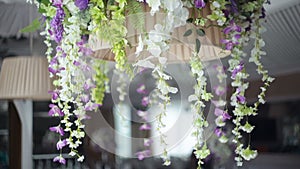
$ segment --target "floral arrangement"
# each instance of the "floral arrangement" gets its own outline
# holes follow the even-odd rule
[[[229,103],[233,108],[232,112],[222,108],[227,104],[223,97],[227,90],[222,86],[216,86],[212,92],[207,91],[207,79],[204,72],[205,68],[202,60],[197,56],[201,49],[200,41],[196,39],[195,51],[190,58],[191,71],[197,81],[194,87],[195,93],[188,98],[191,104],[191,111],[195,114],[194,125],[195,129],[193,133],[197,141],[194,150],[200,168],[205,158],[210,154],[210,150],[206,143],[207,139],[204,130],[210,125],[203,112],[207,102],[211,102],[215,105],[216,125],[215,132],[221,143],[225,143],[229,140],[224,128],[227,121],[232,120],[234,127],[231,132],[234,136],[233,142],[236,146],[235,152],[237,165],[241,166],[244,160],[251,160],[257,156],[257,151],[251,149],[250,142],[246,146],[242,140],[243,133],[250,133],[255,128],[248,121],[248,116],[255,116],[259,105],[265,103],[265,93],[273,78],[269,77],[260,60],[267,53],[262,50],[265,44],[261,35],[265,30],[262,23],[265,22],[265,10],[263,5],[270,2],[266,0],[245,0],[241,1],[235,0],[33,0],[44,18],[44,30],[41,34],[45,36],[45,43],[48,48],[46,54],[49,61],[49,68],[50,76],[55,78],[54,83],[56,90],[49,92],[53,95],[49,113],[50,116],[57,116],[61,118],[60,124],[49,129],[57,133],[60,137],[57,143],[57,148],[60,152],[67,146],[70,150],[69,155],[77,157],[78,161],[83,161],[85,157],[79,154],[78,148],[82,143],[82,139],[85,135],[83,121],[89,118],[86,112],[97,110],[102,104],[105,94],[109,89],[109,80],[104,60],[89,60],[93,53],[88,42],[93,35],[109,44],[114,57],[116,72],[125,73],[131,77],[136,73],[146,68],[152,69],[152,75],[156,80],[155,101],[150,101],[146,94],[144,84],[140,85],[136,92],[144,96],[142,101],[143,105],[156,104],[160,107],[160,112],[157,118],[159,125],[157,129],[161,135],[160,139],[163,146],[167,145],[164,134],[161,129],[165,126],[162,119],[166,114],[166,108],[171,100],[169,94],[178,92],[177,88],[171,86],[167,83],[172,77],[164,72],[168,60],[162,53],[169,51],[171,36],[175,29],[192,22],[197,28],[197,34],[203,36],[207,27],[214,26],[222,30],[223,37],[220,41],[224,49],[231,51],[228,68],[218,66],[216,69],[220,83],[224,82],[227,77],[226,73],[230,73],[231,85],[233,92]],[[132,64],[128,62],[128,48],[132,47],[127,38],[126,15],[145,12],[143,6],[149,6],[151,15],[164,12],[167,22],[155,24],[151,31],[138,36],[138,44],[135,48],[136,61]],[[245,93],[249,85],[247,81],[249,75],[244,66],[247,60],[242,48],[247,45],[254,45],[250,55],[249,62],[253,62],[257,67],[257,73],[262,76],[263,85],[257,100],[252,107],[248,105]],[[151,140],[145,139],[146,150],[137,153],[138,158],[142,159],[152,153],[148,148],[151,144]],[[138,115],[146,122],[139,129],[148,130],[152,128],[147,122],[147,112],[138,111]],[[170,165],[171,161],[166,147],[162,155],[164,165]],[[123,101],[125,95],[122,83],[125,80],[120,79],[118,90],[120,94],[119,100]],[[134,27],[143,31],[144,18],[137,18],[137,23]],[[55,157],[53,161],[65,164],[66,160],[61,156]],[[210,8],[211,13],[201,16],[201,11],[205,8]],[[149,52],[149,57],[140,57],[142,50]],[[183,36],[191,35],[191,30],[187,30]],[[85,72],[94,72],[94,76],[87,76]],[[249,44],[252,38],[255,43]],[[207,25],[210,21],[214,25]],[[53,42],[57,43],[53,47]]]

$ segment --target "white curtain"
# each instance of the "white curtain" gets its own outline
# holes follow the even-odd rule
[[[39,18],[40,15],[37,10],[35,6],[25,2],[27,1],[25,0],[0,0],[0,37],[5,37],[3,38],[11,37],[15,37],[20,38],[21,36],[28,37],[29,37],[31,33],[21,33],[20,30],[25,27],[29,25],[34,19]],[[37,32],[36,32],[32,34],[31,35],[37,38],[38,34]]]

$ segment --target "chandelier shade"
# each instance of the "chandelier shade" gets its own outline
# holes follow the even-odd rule
[[[199,41],[201,46],[199,51],[198,56],[202,61],[207,61],[211,60],[218,59],[228,56],[231,52],[228,50],[222,49],[220,41],[223,37],[223,34],[220,27],[212,26],[216,24],[208,20],[207,24],[208,24],[207,28],[200,30],[205,32],[202,36],[199,36],[198,32],[200,29],[190,23],[180,27],[175,28],[171,35],[171,39],[169,43],[169,49],[167,53],[163,54],[167,59],[167,63],[176,63],[189,62],[191,57],[195,51],[196,45],[196,37]],[[155,15],[151,15],[149,7],[148,8],[145,4],[144,9],[145,13],[136,14],[132,15],[127,15],[125,25],[127,29],[127,38],[129,46],[126,49],[127,59],[129,63],[133,63],[142,58],[142,59],[148,57],[150,53],[145,53],[141,57],[137,58],[135,54],[136,48],[139,42],[139,36],[147,36],[147,33],[154,29],[155,25],[158,24],[168,22],[165,13],[156,13]],[[96,35],[90,35],[89,40],[89,47],[93,50],[94,54],[92,56],[99,59],[111,61],[114,61],[114,55],[111,50],[111,44],[101,39]],[[144,21],[143,28],[145,30],[141,31],[135,28],[136,20],[137,17],[141,17]],[[212,12],[208,6],[200,11],[201,16],[206,16]],[[185,36],[185,34],[188,30],[192,30],[189,36]],[[191,9],[189,11],[190,15],[193,13]]]
[[[21,99],[44,100],[51,100],[51,95],[47,92],[54,89],[52,84],[52,80],[49,78],[48,65],[47,59],[44,57],[18,56],[20,57],[12,57],[4,59],[0,75],[0,99]]]

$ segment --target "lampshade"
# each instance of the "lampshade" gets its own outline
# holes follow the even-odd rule
[[[205,36],[199,36],[196,32],[197,29],[200,29],[191,24],[185,24],[187,25],[176,28],[172,34],[171,38],[170,47],[167,54],[164,56],[168,58],[168,63],[174,63],[189,62],[192,55],[195,50],[195,41],[197,37],[200,40],[201,46],[198,56],[202,61],[207,61],[225,57],[230,55],[230,51],[221,48],[220,40],[223,36],[220,28],[215,26],[211,26],[205,29]],[[130,46],[126,48],[126,52],[128,61],[132,63],[136,61],[137,59],[134,53],[137,45],[138,45],[138,37],[140,34],[145,35],[145,33],[139,31],[134,28],[136,16],[132,15],[126,16],[126,21],[125,25],[128,32],[126,37]],[[89,45],[94,52],[93,57],[105,60],[114,61],[114,55],[111,51],[111,45],[105,41],[101,40],[95,35],[89,37]],[[145,32],[149,34],[149,31],[154,29],[154,25],[158,23],[166,22],[164,13],[157,13],[153,16],[147,11],[150,11],[149,7],[145,6],[144,9],[145,13],[136,15],[143,16]],[[201,10],[201,16],[207,15],[211,13],[209,6]],[[185,32],[190,29],[192,30],[192,34],[188,36],[184,36]],[[139,57],[139,59],[150,56],[146,54],[143,56]],[[208,25],[216,24],[208,20]]]
[[[12,57],[4,59],[2,67],[0,74],[0,99],[21,99],[44,100],[51,100],[51,95],[47,92],[54,89],[50,77],[49,79],[48,64],[46,57],[35,57],[27,56],[29,57],[21,56],[19,57]]]

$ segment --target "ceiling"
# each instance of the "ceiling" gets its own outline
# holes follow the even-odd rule
[[[300,0],[289,0],[285,1],[277,0],[271,0],[271,5],[266,9],[269,10],[267,16],[267,23],[265,24],[267,31],[263,35],[266,45],[264,49],[268,54],[262,58],[263,63],[265,66],[273,76],[278,76],[284,74],[296,73],[300,72]],[[250,69],[250,74],[254,74],[255,68],[253,65],[247,65]]]

